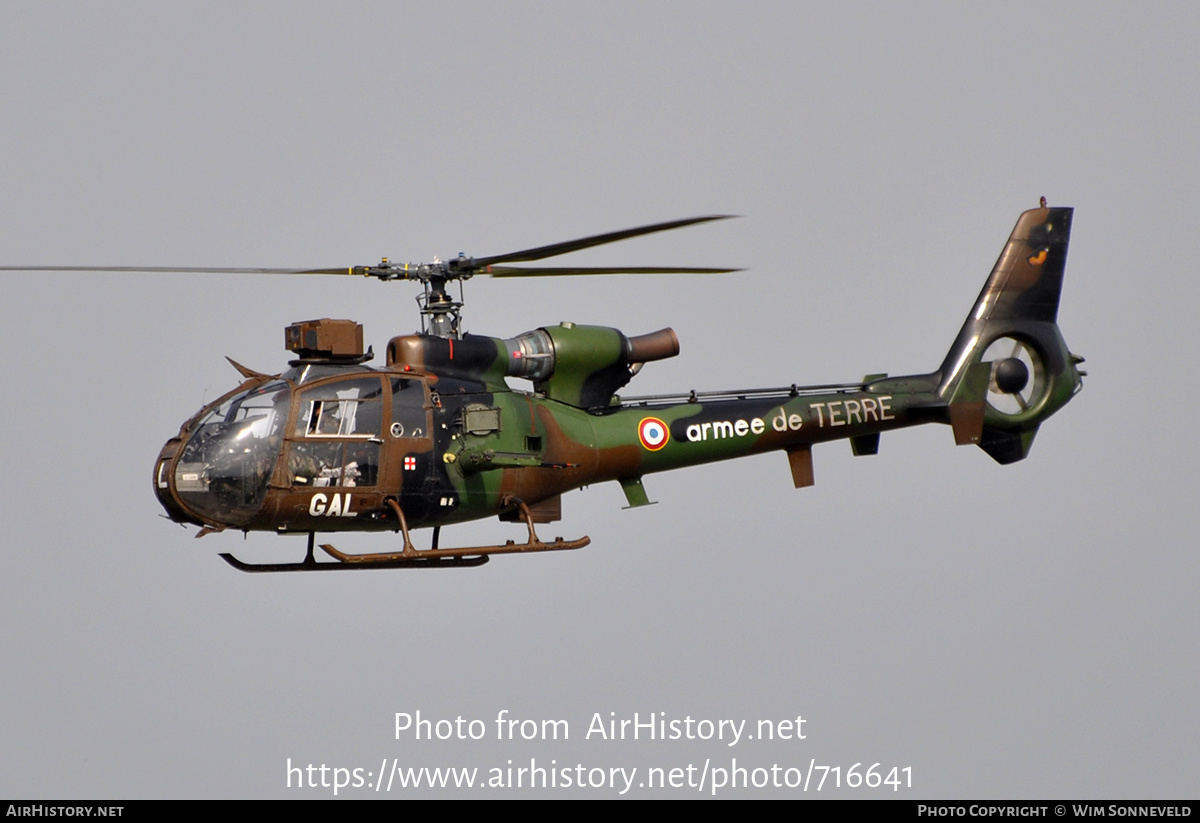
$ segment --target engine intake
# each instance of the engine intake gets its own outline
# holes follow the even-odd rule
[[[565,322],[557,326],[530,331],[504,341],[508,354],[508,375],[533,380],[536,389],[552,399],[584,408],[609,405],[615,391],[627,384],[641,363],[673,357],[681,351],[678,338],[670,327],[631,339],[613,327],[581,326]]]

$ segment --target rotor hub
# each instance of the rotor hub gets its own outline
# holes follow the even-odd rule
[[[1014,357],[1010,357],[1001,361],[996,368],[996,384],[1001,391],[1007,394],[1016,394],[1020,392],[1027,386],[1029,378],[1029,370],[1025,363]]]

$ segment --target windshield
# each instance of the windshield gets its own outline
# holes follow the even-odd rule
[[[180,499],[206,522],[220,525],[239,526],[249,521],[260,508],[279,453],[290,404],[290,393],[286,381],[276,380],[234,395],[206,413],[193,428],[176,465],[175,486]]]

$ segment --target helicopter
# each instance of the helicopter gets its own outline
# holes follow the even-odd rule
[[[535,526],[562,519],[562,494],[597,482],[617,481],[630,508],[651,503],[642,479],[647,474],[771,451],[785,452],[795,488],[814,485],[812,446],[845,438],[855,455],[877,455],[881,432],[927,423],[949,424],[957,445],[977,445],[1002,465],[1025,459],[1040,425],[1082,389],[1082,358],[1069,352],[1056,320],[1074,209],[1047,206],[1043,197],[1039,207],[1022,213],[977,300],[940,366],[930,373],[902,376],[869,373],[858,382],[625,397],[617,394],[648,363],[677,356],[681,347],[672,328],[630,337],[615,328],[559,323],[501,339],[461,332],[462,283],[471,278],[606,274],[729,273],[738,269],[681,267],[541,267],[515,266],[621,240],[727,218],[710,215],[647,225],[484,258],[461,256],[442,261],[322,269],[137,267],[3,267],[8,270],[196,272],[349,275],[420,283],[421,332],[391,338],[382,366],[369,366],[374,350],[363,350],[363,327],[352,320],[321,318],[286,326],[285,347],[295,356],[281,374],[263,374],[230,360],[244,380],[185,421],[154,461],[152,487],[169,520],[200,527],[196,537],[228,530],[308,535],[304,560],[288,563],[247,563],[226,552],[220,556],[242,572],[275,572],[478,566],[498,554],[578,549],[590,538],[541,540]],[[492,517],[527,525],[527,540],[450,549],[439,546],[442,526]],[[400,551],[350,555],[325,542],[319,547],[332,561],[315,558],[317,533],[399,532]],[[411,533],[432,527],[430,548],[416,548]],[[529,390],[511,388],[508,378],[529,381]],[[458,300],[447,290],[458,282]]]

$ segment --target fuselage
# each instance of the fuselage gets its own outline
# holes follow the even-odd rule
[[[253,377],[188,421],[163,450],[155,467],[155,493],[174,519],[214,528],[292,532],[396,529],[386,499],[397,500],[412,528],[453,523],[506,513],[518,499],[552,521],[561,493],[603,481],[633,482],[647,474],[774,450],[800,451],[826,439],[863,438],[931,418],[924,409],[936,400],[932,376],[829,387],[771,389],[647,399],[588,409],[477,380],[358,365],[299,364],[281,375]]]

